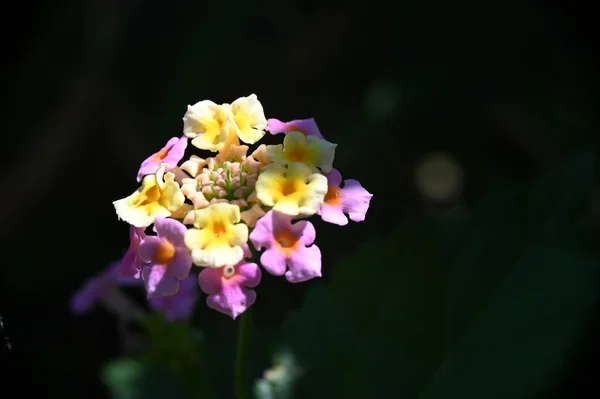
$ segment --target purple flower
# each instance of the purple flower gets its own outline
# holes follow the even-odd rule
[[[249,237],[256,249],[260,251],[263,247],[267,250],[261,255],[260,262],[269,273],[280,276],[285,274],[286,279],[292,283],[301,282],[321,276],[321,251],[316,245],[312,245],[317,235],[313,224],[307,221],[301,221],[291,224],[293,216],[270,210],[259,220]]]
[[[163,148],[143,161],[137,175],[137,181],[140,182],[144,176],[155,174],[160,167],[161,164],[168,164],[165,173],[175,168],[184,155],[187,145],[188,138],[184,136],[181,137],[172,137]]]
[[[203,269],[198,276],[198,283],[203,292],[208,294],[206,302],[209,307],[228,315],[234,319],[248,309],[256,301],[256,292],[250,289],[256,287],[262,278],[260,269],[256,263],[249,263],[244,260],[234,266],[226,266],[219,268],[214,268],[208,267]],[[244,247],[244,258],[250,257],[251,255],[246,244]]]
[[[277,119],[272,118],[267,121],[267,125],[266,130],[270,132],[272,135],[280,133],[288,133],[294,131],[299,132],[306,136],[315,136],[323,140],[323,137],[319,130],[314,118],[294,120],[286,122],[283,122]]]
[[[150,307],[163,314],[165,318],[171,321],[177,321],[189,319],[195,308],[198,297],[197,289],[198,287],[197,280],[194,275],[190,274],[187,278],[181,281],[179,289],[176,294],[169,296],[164,296],[156,298],[150,298],[149,301]]]
[[[192,263],[191,255],[184,242],[184,237],[187,230],[186,226],[174,219],[156,217],[153,229],[158,236],[147,236],[140,244],[138,253],[140,258],[145,264],[142,269],[142,276],[145,282],[148,298],[173,295],[179,290],[179,281],[188,277]]]
[[[82,314],[91,310],[97,303],[106,301],[108,296],[115,294],[115,288],[119,285],[137,285],[141,282],[134,278],[121,277],[116,273],[121,262],[113,262],[105,270],[95,275],[86,281],[79,290],[75,292],[71,299],[71,311],[75,314]],[[107,301],[113,304],[117,301]]]
[[[370,201],[373,195],[363,188],[357,180],[351,179],[344,180],[344,188],[339,188],[343,178],[337,169],[333,169],[327,173],[322,173],[328,178],[328,190],[323,203],[319,209],[318,213],[324,221],[342,226],[347,224],[348,220],[344,213],[347,213],[352,221],[359,222],[364,220],[369,207]]]
[[[130,226],[129,236],[130,240],[130,244],[128,249],[118,266],[116,273],[123,277],[132,277],[138,279],[140,278],[140,273],[142,265],[142,262],[138,255],[139,243],[146,238],[145,228],[138,228],[134,226]]]

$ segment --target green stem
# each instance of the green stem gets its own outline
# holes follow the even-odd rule
[[[240,317],[240,326],[238,334],[237,350],[235,372],[235,390],[237,399],[248,399],[248,390],[246,385],[248,378],[247,367],[249,339],[252,321],[251,307],[245,311]]]

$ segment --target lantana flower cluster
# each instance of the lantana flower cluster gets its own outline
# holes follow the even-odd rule
[[[283,122],[277,119],[266,119],[263,108],[255,94],[224,104],[204,100],[188,107],[183,119],[183,136],[170,138],[163,148],[143,161],[137,174],[140,185],[132,194],[113,203],[118,217],[130,225],[130,243],[128,251],[116,269],[119,276],[143,281],[148,297],[154,300],[161,298],[165,304],[180,291],[180,282],[189,280],[194,265],[200,269],[197,279],[200,289],[207,294],[207,305],[235,319],[256,301],[255,287],[260,283],[263,270],[293,283],[303,282],[321,276],[321,251],[315,243],[316,229],[307,218],[317,214],[326,222],[344,226],[351,220],[357,222],[364,220],[372,195],[353,179],[342,181],[342,175],[333,166],[337,145],[325,139],[312,118]],[[268,145],[258,143],[267,133],[283,137],[282,144]],[[203,151],[184,159],[188,144]]]

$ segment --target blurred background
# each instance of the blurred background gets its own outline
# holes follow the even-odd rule
[[[128,224],[118,221],[111,202],[135,191],[139,163],[181,132],[186,106],[207,98],[221,104],[256,92],[268,118],[287,120],[314,117],[327,140],[337,143],[335,167],[374,194],[366,221],[341,227],[314,221],[323,258],[323,278],[297,285],[266,275],[257,290],[248,382],[257,398],[393,397],[412,398],[527,398],[598,397],[599,329],[597,309],[600,209],[595,151],[599,142],[590,11],[572,6],[551,7],[508,1],[473,5],[467,2],[385,2],[285,1],[179,2],[98,0],[45,2],[23,0],[4,13],[2,79],[5,168],[0,222],[3,246],[0,274],[1,398],[15,397],[29,393],[67,397],[117,398],[192,397],[231,398],[237,322],[206,307],[202,295],[192,322],[200,336],[191,366],[179,357],[182,342],[197,336],[179,326],[160,326],[169,332],[148,337],[135,326],[124,326],[102,307],[82,316],[71,315],[70,297],[88,278],[122,256],[128,245]],[[132,340],[153,342],[154,352],[142,360],[126,356]],[[144,305],[143,293],[131,289],[130,295]]]

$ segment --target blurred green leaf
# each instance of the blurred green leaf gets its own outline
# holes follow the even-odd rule
[[[593,294],[597,268],[578,240],[586,234],[580,224],[594,179],[594,157],[588,154],[582,154],[529,187],[517,186],[500,190],[471,212],[459,209],[438,220],[428,220],[418,225],[401,227],[389,236],[368,241],[335,267],[329,287],[319,286],[310,292],[301,311],[289,319],[284,330],[305,373],[299,381],[294,397],[380,397],[395,391],[397,397],[530,397],[549,384],[578,338],[595,298]]]
[[[166,320],[161,313],[154,313],[146,319],[146,327],[148,334],[149,347],[142,359],[148,364],[167,368],[189,391],[200,394],[204,397],[209,397],[208,385],[202,368],[201,355],[202,334],[187,323],[183,322],[173,322]]]
[[[171,397],[174,398],[191,398],[193,397],[185,391],[181,384],[174,375],[164,368],[156,366],[151,366],[141,361],[127,358],[123,358],[112,362],[106,365],[102,373],[102,379],[104,383],[110,391],[112,399],[147,399]]]

